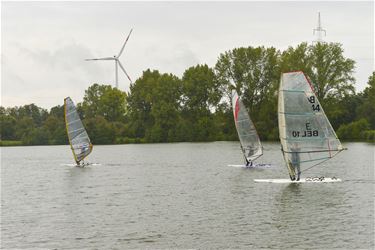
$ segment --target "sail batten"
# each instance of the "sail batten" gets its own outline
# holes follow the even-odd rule
[[[243,134],[242,137],[250,137],[256,135],[255,133],[251,133],[247,134]]]
[[[280,112],[280,114],[288,115],[293,116],[307,116],[305,115],[309,116],[315,114],[312,112]]]
[[[233,91],[232,95],[233,97],[232,102],[233,108],[233,112],[235,124],[244,156],[248,162],[252,162],[263,154],[263,151],[259,136],[253,123],[250,118],[250,117],[243,103],[239,97],[236,91]]]
[[[237,120],[238,123],[243,122],[248,122],[248,120],[247,119],[243,119],[241,120]]]
[[[74,120],[67,123],[69,125],[73,124],[78,122],[78,123],[82,121],[79,119],[75,120]],[[67,116],[69,116],[68,114]]]
[[[303,72],[291,72],[282,74],[279,89],[278,111],[279,131],[279,135],[284,156],[290,175],[293,176],[294,174],[289,165],[297,161],[302,171],[306,170],[331,158],[343,150],[343,148],[322,108],[320,103],[315,94],[311,83]]]
[[[72,133],[79,131],[86,131],[82,128],[77,129],[73,130],[72,129]],[[79,133],[77,136],[80,135]]]
[[[70,145],[76,162],[78,164],[86,157],[91,153],[93,147],[86,131],[79,116],[75,106],[73,102],[70,97],[66,97],[64,101],[64,108],[66,128]]]
[[[307,151],[298,151],[299,154],[310,153],[315,153],[328,152],[333,152],[331,151],[339,152],[343,150],[339,150],[337,149],[335,150],[323,150]],[[292,153],[295,151],[282,151],[285,153]]]

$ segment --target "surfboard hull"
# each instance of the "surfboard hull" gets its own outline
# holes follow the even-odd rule
[[[270,168],[271,166],[271,164],[255,164],[255,163],[251,166],[247,166],[244,164],[228,164],[228,167],[243,168],[250,168],[248,169],[257,168]]]
[[[102,164],[98,163],[85,163],[82,165],[78,165],[75,163],[68,163],[64,164],[60,164],[60,166],[64,166],[75,167],[79,167],[94,166],[99,166]]]
[[[293,181],[289,179],[254,179],[255,182],[262,183],[325,183],[342,182],[342,180],[338,178],[332,177],[334,178],[322,177],[305,177],[307,178],[302,178],[298,181]]]

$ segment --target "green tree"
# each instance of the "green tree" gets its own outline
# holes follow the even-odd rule
[[[221,85],[221,90],[226,98],[228,104],[231,102],[231,97],[232,83],[237,91],[249,112],[252,119],[258,129],[261,138],[267,138],[267,133],[277,125],[277,119],[268,119],[275,116],[276,104],[276,93],[280,75],[279,62],[280,52],[274,48],[267,48],[263,47],[257,47],[237,48],[220,55],[215,67],[216,76]],[[231,112],[231,105],[226,105],[226,110],[228,119]],[[271,112],[267,114],[260,114],[258,111],[262,109],[263,112]],[[262,107],[265,105],[272,105],[272,107]],[[226,122],[233,122],[233,117],[231,116],[230,121]],[[261,118],[266,120],[261,120]]]
[[[218,128],[216,134],[216,140],[228,140],[233,141],[238,140],[238,138],[234,122],[233,121],[233,115],[232,110],[228,109],[227,110],[227,105],[222,103],[218,105],[214,114],[214,122]]]
[[[362,101],[363,101],[362,105],[360,105],[356,111],[358,118],[365,118],[369,121],[371,129],[375,130],[375,71],[374,71],[368,80],[368,85],[363,92],[359,95]]]
[[[38,127],[36,128],[30,129],[28,134],[23,137],[23,142],[28,145],[47,145],[49,141],[48,135],[42,127]]]
[[[341,44],[337,43],[319,43],[321,42],[311,45],[307,45],[307,43],[302,43],[295,48],[289,47],[286,51],[282,53],[281,60],[281,68],[282,72],[301,70],[309,77],[313,84],[315,92],[320,102],[324,104],[328,97],[333,97],[341,99],[350,94],[354,94],[354,78],[352,75],[354,71],[354,66],[355,62],[353,60],[345,58],[343,54],[344,51]]]
[[[309,45],[306,43],[301,43],[294,48],[290,47],[286,50],[282,52],[281,57],[280,68],[281,66],[281,72],[283,73],[291,71],[302,71],[308,76],[312,75],[313,70],[313,63],[309,55]]]
[[[224,93],[231,99],[231,84],[234,84],[237,91],[241,96],[246,107],[251,111],[266,98],[267,94],[272,90],[274,85],[277,85],[280,77],[280,73],[278,64],[280,52],[274,48],[267,48],[263,47],[257,47],[237,48],[220,55],[215,67],[216,74]]]
[[[374,90],[375,72],[370,76],[367,88],[360,94],[354,94],[353,77],[354,61],[343,56],[342,45],[335,43],[319,43],[312,45],[302,43],[295,47],[290,47],[282,53],[274,48],[256,47],[236,48],[220,55],[214,69],[204,65],[198,65],[186,69],[181,79],[171,74],[162,74],[155,70],[146,70],[130,87],[129,94],[107,85],[92,84],[85,92],[83,102],[77,104],[77,110],[94,144],[102,144],[134,142],[206,141],[215,140],[238,140],[234,124],[231,103],[233,89],[237,90],[250,114],[261,138],[271,140],[278,138],[277,116],[277,92],[281,72],[301,70],[313,81],[315,91],[323,107],[333,126],[343,138],[352,139],[364,138],[373,139],[375,135],[375,95]],[[26,144],[62,144],[67,142],[65,127],[64,106],[54,106],[49,112],[33,104],[9,108],[0,107],[1,138],[8,140],[21,140]]]
[[[221,94],[218,90],[219,85],[215,78],[213,70],[206,65],[198,65],[194,67],[191,67],[184,72],[182,79],[182,92],[183,104],[184,108],[189,110],[196,111],[203,110],[204,112],[209,111],[217,106],[221,98]]]
[[[68,143],[68,139],[67,139],[65,122],[61,118],[54,115],[49,115],[43,125],[44,131],[48,136],[48,143],[51,144],[66,144]]]
[[[327,97],[325,101],[324,110],[326,114],[329,119],[332,126],[336,130],[343,124],[347,124],[356,120],[357,120],[357,115],[356,111],[362,102],[361,98],[357,95],[351,95],[345,95],[342,99],[338,99],[332,96]]]
[[[68,137],[67,139],[65,120],[64,107],[63,105],[59,105],[51,108],[48,118],[46,120],[43,125],[47,132],[48,132],[49,138],[49,144],[68,144]]]
[[[26,144],[45,144],[45,137],[48,137],[48,134],[44,135],[40,134],[45,131],[40,129],[43,125],[48,116],[48,111],[39,107],[34,104],[30,104],[19,107],[8,108],[6,109],[2,107],[0,116],[1,120],[1,133],[2,139],[11,140],[22,140]]]
[[[65,117],[64,112],[64,107],[63,105],[60,105],[52,107],[49,113],[50,117],[51,115],[60,118],[58,119],[63,119],[64,121]]]
[[[346,124],[341,125],[337,132],[338,137],[342,139],[352,139],[356,140],[361,139],[365,139],[366,131],[368,131],[370,127],[370,125],[366,119],[360,119],[360,120]]]
[[[92,118],[99,115],[104,117],[108,121],[112,122],[117,121],[121,121],[124,119],[126,112],[126,93],[121,91],[117,88],[113,88],[109,85],[104,85],[94,84],[88,88],[85,92],[84,99],[82,105],[79,105],[79,109],[81,109],[85,118]]]
[[[0,139],[3,140],[15,140],[16,138],[15,131],[16,133],[15,127],[16,123],[16,119],[13,117],[9,115],[5,114],[5,111],[4,114],[0,114],[0,124],[1,122],[0,131]]]
[[[16,128],[16,135],[17,139],[24,141],[29,141],[31,140],[27,139],[30,135],[32,131],[36,128],[36,124],[35,124],[33,119],[30,117],[24,116],[26,117],[23,117],[18,120],[17,119]]]
[[[27,117],[31,118],[36,126],[41,126],[45,119],[47,118],[48,114],[47,110],[43,109],[39,107],[34,104],[28,104],[30,105],[26,105],[9,109],[8,113],[12,116],[18,120],[23,119],[21,118]]]
[[[213,113],[221,98],[221,94],[218,90],[219,85],[215,77],[213,70],[206,65],[198,65],[194,67],[191,67],[184,72],[182,79],[182,112],[184,120],[187,124],[185,133],[187,136],[183,139],[191,141],[200,141],[213,140],[217,131],[215,130],[217,129],[213,120]]]
[[[155,87],[156,83],[161,76],[159,72],[155,70],[154,71],[148,70],[144,71],[141,77],[135,81],[136,82],[130,85],[130,92],[128,96],[128,107],[130,119],[129,120],[129,126],[130,132],[133,137],[140,138],[144,138],[147,129],[152,127],[154,121],[151,115],[151,110],[153,102],[152,91]]]
[[[152,104],[150,113],[152,117],[153,122],[153,126],[151,130],[148,131],[151,133],[146,133],[146,139],[152,142],[161,142],[174,141],[179,139],[175,137],[176,131],[176,122],[179,118],[180,103],[181,89],[181,80],[177,77],[171,74],[162,74],[154,86],[151,90],[152,94]]]
[[[88,118],[84,120],[84,125],[86,129],[92,143],[95,144],[111,144],[115,142],[115,133],[114,128],[111,123],[107,121],[104,117],[100,116],[97,116],[92,118]]]
[[[163,142],[173,140],[177,140],[176,136],[176,125],[179,118],[181,87],[181,81],[175,76],[171,74],[161,74],[157,71],[146,70],[141,77],[135,83],[130,86],[130,93],[128,99],[128,105],[130,117],[130,128],[135,137],[142,138],[146,138],[147,141],[154,142]]]

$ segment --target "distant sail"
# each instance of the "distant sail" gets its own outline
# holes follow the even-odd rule
[[[87,156],[91,153],[93,147],[91,143],[88,135],[86,131],[78,114],[75,106],[72,100],[68,97],[64,99],[64,108],[66,128],[69,140],[74,157],[77,164],[81,161]]]
[[[302,171],[321,163],[333,157],[344,149],[343,148],[323,110],[314,92],[312,84],[302,71],[297,72],[291,72],[282,74],[279,88],[278,111],[279,135],[284,156],[290,176],[294,176],[294,171],[289,164],[298,159]]]
[[[243,153],[245,158],[249,161],[253,161],[259,157],[263,154],[262,146],[258,135],[255,127],[243,103],[239,97],[236,91],[233,91],[232,96],[232,102],[234,118],[236,128],[240,141]]]

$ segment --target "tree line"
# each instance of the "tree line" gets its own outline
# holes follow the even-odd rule
[[[364,140],[375,141],[375,72],[370,75],[365,90],[359,93],[355,93],[353,73],[355,69],[355,61],[344,57],[342,45],[338,43],[317,43],[312,45],[303,42],[295,47],[290,47],[283,52],[273,47],[240,47],[220,54],[215,66],[211,68],[206,65],[197,65],[186,69],[181,78],[171,74],[148,69],[131,85],[129,92],[124,92],[109,85],[93,84],[85,92],[83,100],[77,104],[77,109],[91,139],[94,144],[118,144],[122,143],[199,141],[238,140],[234,124],[231,103],[231,91],[236,89],[248,110],[262,140],[278,140],[277,107],[277,93],[281,73],[285,72],[301,70],[311,79],[317,96],[339,138],[346,140]],[[0,107],[1,135],[2,145],[10,145],[12,140],[24,145],[67,144],[68,140],[66,135],[63,104],[47,110],[32,104],[18,107],[6,108]]]

